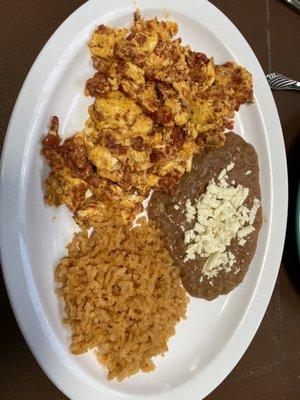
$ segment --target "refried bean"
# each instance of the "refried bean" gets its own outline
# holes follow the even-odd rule
[[[212,300],[222,294],[227,294],[243,281],[256,249],[258,236],[262,221],[262,212],[260,207],[257,212],[253,226],[256,230],[248,236],[244,246],[239,246],[237,237],[233,239],[227,249],[233,253],[236,260],[235,267],[229,273],[222,269],[215,277],[208,279],[202,272],[206,259],[198,255],[195,259],[184,262],[186,247],[184,240],[184,233],[182,227],[186,230],[191,228],[192,224],[187,222],[185,216],[185,205],[188,198],[192,202],[205,192],[207,185],[212,178],[216,179],[223,168],[233,161],[235,167],[227,173],[229,183],[234,181],[234,186],[239,184],[249,189],[249,194],[244,203],[250,209],[255,198],[260,200],[261,196],[259,181],[259,168],[257,155],[253,146],[246,142],[239,136],[233,133],[227,133],[227,139],[223,147],[202,151],[194,156],[191,172],[184,175],[181,179],[174,194],[170,195],[158,191],[154,192],[149,203],[148,212],[149,218],[154,220],[164,234],[166,246],[175,262],[180,268],[183,285],[191,296]]]

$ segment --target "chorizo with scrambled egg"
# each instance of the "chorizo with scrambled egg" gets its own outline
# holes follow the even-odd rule
[[[188,46],[184,46],[180,38],[174,39],[178,29],[176,22],[143,19],[137,10],[134,15],[134,22],[130,29],[111,28],[100,25],[93,34],[89,46],[96,74],[86,82],[85,93],[96,98],[89,108],[89,116],[82,132],[75,135],[61,144],[57,131],[59,121],[55,119],[49,133],[44,140],[43,152],[52,170],[46,182],[46,201],[52,205],[66,204],[76,215],[79,220],[87,221],[89,217],[101,214],[102,205],[107,201],[111,201],[120,208],[125,219],[129,221],[141,207],[141,202],[154,187],[166,191],[172,191],[185,171],[190,171],[193,155],[206,146],[222,146],[226,138],[225,130],[232,128],[234,114],[243,103],[251,102],[253,98],[251,74],[244,68],[232,62],[216,66],[213,59],[200,52],[195,52]],[[89,188],[93,196],[86,200],[86,193]]]

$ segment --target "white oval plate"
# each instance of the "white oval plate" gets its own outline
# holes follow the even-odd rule
[[[284,242],[287,208],[287,176],[285,152],[278,114],[263,72],[254,54],[243,37],[231,22],[218,10],[205,0],[164,0],[140,1],[136,4],[129,0],[93,1],[85,4],[69,17],[52,36],[36,60],[26,80],[16,103],[9,125],[2,158],[1,179],[1,244],[4,275],[11,302],[20,327],[34,355],[51,380],[70,398],[76,400],[121,399],[127,396],[143,399],[149,398],[190,400],[203,398],[219,384],[239,361],[257,330],[268,304],[276,279]],[[85,81],[93,72],[86,43],[93,29],[100,23],[117,26],[130,24],[136,5],[141,8],[143,15],[164,17],[167,9],[171,19],[178,21],[183,42],[214,57],[217,63],[234,60],[247,67],[254,76],[255,104],[243,107],[236,117],[235,130],[253,144],[258,152],[261,171],[260,176],[265,223],[260,234],[257,251],[244,282],[233,292],[212,302],[192,298],[188,311],[188,319],[178,325],[176,335],[170,340],[169,352],[163,357],[157,357],[155,372],[148,374],[138,374],[120,383],[106,381],[104,369],[98,365],[92,352],[81,356],[74,356],[68,352],[69,331],[62,323],[62,306],[55,293],[53,274],[55,264],[65,253],[65,244],[71,239],[75,226],[68,211],[63,207],[56,209],[46,206],[43,201],[42,183],[47,171],[40,154],[41,140],[47,130],[50,116],[57,115],[60,119],[62,136],[67,136],[82,128],[87,114],[87,106],[92,100],[83,96]]]

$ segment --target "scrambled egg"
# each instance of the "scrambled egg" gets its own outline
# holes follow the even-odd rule
[[[86,83],[85,93],[96,99],[89,109],[89,115],[82,133],[76,135],[61,145],[57,130],[59,125],[52,127],[44,142],[44,154],[52,170],[46,182],[46,201],[52,205],[66,204],[76,215],[77,220],[86,222],[101,215],[103,204],[111,203],[129,222],[141,208],[141,202],[153,187],[166,191],[172,191],[185,171],[190,171],[193,155],[203,146],[221,146],[226,138],[224,131],[232,128],[234,114],[243,103],[252,101],[252,79],[250,73],[242,67],[231,62],[217,65],[203,53],[192,51],[189,46],[183,46],[180,38],[174,39],[178,29],[176,22],[142,19],[138,10],[134,15],[134,23],[130,29],[111,28],[100,25],[93,34],[89,44],[94,67],[97,72]],[[88,189],[93,193],[91,197],[85,198]],[[55,145],[51,140],[54,131],[56,136]]]

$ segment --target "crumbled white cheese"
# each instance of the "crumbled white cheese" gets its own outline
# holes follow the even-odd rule
[[[190,199],[189,198],[186,202],[185,209],[186,207],[186,212],[185,214],[187,222],[192,222],[190,221],[194,220],[196,213],[196,209],[193,207],[192,207]]]
[[[253,172],[250,170],[249,170],[245,172],[245,175],[249,175]]]
[[[227,172],[227,168],[223,168],[225,169],[222,169],[218,177],[219,182],[220,181],[224,178],[225,178]]]
[[[241,229],[237,232],[237,235],[239,238],[243,238],[251,234],[255,229],[253,226],[249,225]]]
[[[224,269],[226,273],[231,271],[231,266],[229,266],[229,252],[217,252],[212,254],[212,255],[208,257],[204,265],[202,273],[210,278],[211,278],[217,275],[220,269]]]
[[[235,263],[236,259],[233,253],[229,251],[227,252],[228,256],[228,263],[231,268]]]
[[[234,163],[231,162],[228,166],[221,171],[217,179],[217,184],[213,178],[209,183],[204,194],[203,194],[192,204],[190,199],[186,200],[185,215],[186,221],[189,223],[195,221],[193,228],[184,232],[184,241],[187,246],[185,254],[185,261],[194,260],[197,255],[206,259],[203,270],[203,274],[209,278],[216,276],[221,269],[228,273],[236,262],[235,255],[226,249],[230,245],[233,238],[237,237],[239,245],[244,246],[246,239],[255,229],[253,226],[257,211],[260,206],[260,201],[255,198],[251,210],[243,204],[249,194],[249,189],[239,185],[236,187],[229,185],[227,181],[228,177],[226,173],[234,168]]]
[[[195,234],[194,230],[187,230],[185,233],[184,243],[188,244],[189,243],[193,240],[194,240],[196,236],[196,232]]]
[[[256,215],[257,212],[260,206],[260,202],[256,197],[253,202],[253,205],[250,211],[249,219],[249,223],[251,226],[254,222]]]
[[[231,183],[233,185],[235,185],[235,180],[232,180]]]
[[[232,162],[230,162],[230,163],[226,168],[227,171],[229,171],[233,169],[235,164]]]
[[[179,210],[179,205],[175,204],[174,207],[175,210]]]

